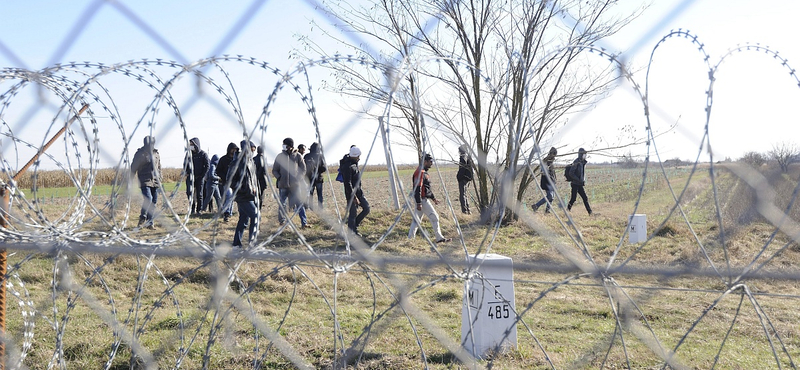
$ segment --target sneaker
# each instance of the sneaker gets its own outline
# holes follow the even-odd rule
[[[147,229],[154,230],[156,229],[156,227],[152,221],[151,223],[149,223],[146,227]]]
[[[223,216],[223,220],[224,222],[228,222],[230,217],[230,213],[224,213]]]
[[[540,206],[536,204],[532,207],[533,212],[537,212]]]
[[[138,221],[137,228],[140,228],[145,224],[146,220],[147,219],[143,218],[140,217]]]
[[[311,226],[313,225],[306,223],[308,224],[305,224],[301,225],[301,228],[305,229],[313,227]]]
[[[437,245],[439,243],[444,243],[452,241],[452,238],[442,238],[444,239],[440,239],[436,241]]]

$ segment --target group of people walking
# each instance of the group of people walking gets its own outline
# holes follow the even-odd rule
[[[243,140],[238,147],[235,143],[228,144],[225,155],[209,157],[202,149],[198,138],[192,138],[189,142],[190,153],[185,160],[186,190],[192,217],[213,209],[215,203],[225,222],[231,217],[234,202],[238,205],[239,217],[234,234],[233,245],[242,247],[245,227],[249,230],[248,241],[252,241],[258,233],[258,225],[268,181],[262,148],[247,140]],[[295,149],[293,138],[285,138],[282,143],[282,150],[276,157],[271,168],[278,194],[278,221],[281,226],[295,213],[299,215],[302,229],[310,227],[306,211],[316,192],[316,204],[312,209],[323,210],[323,176],[327,168],[320,144],[313,143],[306,154],[305,145],[301,144]],[[146,136],[142,147],[137,150],[131,163],[131,174],[137,176],[143,197],[143,202],[137,227],[154,228],[154,213],[161,181],[161,163],[154,136]],[[337,180],[342,182],[347,203],[347,227],[352,234],[360,237],[359,227],[371,210],[363,190],[359,163],[362,153],[354,144],[339,162],[339,174]],[[420,227],[419,223],[424,216],[430,220],[437,244],[452,240],[441,233],[438,214],[434,206],[440,201],[435,197],[428,172],[435,161],[430,154],[424,154],[412,178],[415,207],[413,219],[407,237],[413,239]],[[579,194],[588,213],[593,214],[585,190],[586,151],[581,147],[578,156],[566,170],[565,175],[571,184],[571,197],[567,207],[570,211]],[[469,153],[469,147],[463,144],[459,149],[459,168],[456,176],[459,186],[459,202],[462,214],[471,214],[467,186],[473,179],[474,164]],[[556,173],[554,163],[558,150],[552,147],[543,161],[545,168],[542,172],[540,186],[546,195],[533,206],[534,211],[546,204],[546,212],[550,212],[555,190]]]
[[[239,218],[234,234],[233,245],[242,247],[244,228],[248,229],[250,242],[255,237],[268,183],[265,160],[262,148],[247,140],[241,141],[239,147],[234,143],[228,144],[225,155],[221,157],[214,155],[209,159],[208,155],[202,148],[198,138],[191,138],[189,142],[190,153],[183,164],[186,177],[186,192],[190,207],[190,214],[195,217],[204,212],[212,211],[215,204],[226,223],[233,213],[233,202],[237,204]],[[283,142],[283,150],[276,157],[272,170],[279,196],[279,208],[278,219],[281,226],[285,223],[288,214],[296,210],[301,219],[301,228],[309,227],[305,211],[307,196],[317,192],[317,207],[321,210],[323,203],[323,174],[327,169],[319,144],[313,143],[309,149],[309,153],[304,156],[305,146],[301,144],[296,151],[292,138],[286,138]],[[143,197],[143,201],[137,227],[155,229],[154,216],[159,188],[162,182],[160,155],[155,146],[155,137],[146,136],[142,147],[137,150],[131,163],[131,174],[137,177]]]
[[[580,195],[586,210],[590,216],[592,212],[585,189],[585,166],[587,162],[586,158],[587,152],[583,147],[578,150],[578,157],[569,165],[565,169],[565,179],[570,182],[571,190],[571,195],[567,207],[570,212],[573,205],[576,201],[577,196]],[[546,157],[542,159],[545,168],[541,172],[540,188],[545,192],[545,196],[533,205],[533,210],[536,211],[543,205],[547,205],[545,213],[550,213],[555,191],[556,171],[554,163],[557,153],[557,148],[551,147]]]

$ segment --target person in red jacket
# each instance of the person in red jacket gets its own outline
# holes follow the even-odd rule
[[[433,157],[429,154],[425,154],[423,160],[423,166],[416,169],[413,176],[413,181],[414,187],[413,192],[416,205],[415,212],[416,216],[412,222],[408,236],[409,240],[415,238],[418,227],[417,219],[421,220],[423,215],[427,216],[430,220],[433,227],[436,240],[436,243],[450,242],[452,238],[446,238],[442,235],[439,224],[439,217],[434,206],[440,202],[436,199],[431,187],[428,170],[433,164]]]

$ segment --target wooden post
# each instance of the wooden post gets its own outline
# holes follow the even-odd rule
[[[5,337],[6,331],[6,285],[7,263],[7,250],[4,245],[0,245],[0,333]],[[89,104],[84,104],[77,114],[72,117],[17,173],[12,179],[16,183],[19,179],[28,169],[67,129],[75,120],[89,108]],[[2,198],[0,201],[0,227],[7,229],[10,204],[10,190],[7,184],[0,188],[0,195]],[[5,370],[6,356],[4,340],[0,340],[0,370]]]

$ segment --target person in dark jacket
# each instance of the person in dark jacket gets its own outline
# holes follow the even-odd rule
[[[285,223],[288,213],[294,211],[297,207],[301,222],[301,228],[309,227],[305,211],[304,204],[307,198],[308,190],[304,181],[305,173],[305,164],[301,155],[294,150],[294,142],[292,138],[285,138],[283,141],[283,151],[276,156],[272,168],[272,173],[276,180],[276,186],[279,191],[279,201],[278,218],[281,225]]]
[[[327,170],[324,157],[321,152],[319,144],[315,142],[309,147],[309,153],[304,156],[304,160],[306,167],[306,176],[310,185],[310,191],[309,195],[313,198],[314,192],[317,191],[318,209],[323,209],[323,175]]]
[[[136,175],[138,179],[139,184],[143,197],[143,201],[138,222],[137,227],[146,227],[149,229],[155,229],[154,218],[155,209],[157,202],[158,190],[161,184],[161,169],[160,156],[157,149],[155,149],[155,138],[147,135],[144,139],[144,145],[135,153],[131,163],[131,176]]]
[[[223,215],[223,220],[227,223],[232,213],[234,195],[230,186],[230,179],[228,178],[229,168],[232,161],[239,151],[238,146],[232,142],[228,144],[225,155],[219,159],[219,162],[216,168],[216,173],[220,180],[220,191],[223,196],[223,204],[221,208]]]
[[[456,176],[459,186],[459,200],[462,214],[470,214],[469,202],[467,195],[467,186],[473,179],[473,162],[469,153],[469,148],[467,145],[463,145],[458,148],[459,152],[459,168]]]
[[[258,232],[257,228],[260,212],[256,204],[257,200],[258,186],[256,178],[256,171],[253,159],[256,151],[255,145],[246,140],[241,143],[242,149],[237,158],[233,158],[232,164],[236,168],[228,170],[232,172],[230,186],[235,192],[235,200],[237,204],[239,212],[239,219],[234,234],[232,246],[242,248],[242,239],[245,227],[249,226],[248,237],[248,244],[252,243],[255,239]]]
[[[551,205],[554,197],[555,189],[555,183],[554,183],[556,174],[554,165],[554,161],[557,154],[557,150],[555,147],[551,147],[547,156],[543,160],[545,166],[541,174],[540,187],[547,194],[533,206],[533,211],[536,212],[538,208],[547,203],[547,207],[544,213],[549,213],[551,210]]]
[[[258,201],[259,209],[263,209],[263,196],[268,184],[267,183],[266,165],[266,161],[263,154],[263,149],[260,145],[257,148],[257,154],[254,158],[258,188]]]
[[[409,231],[408,238],[411,239],[415,238],[417,230],[419,226],[417,219],[421,220],[423,215],[427,216],[431,222],[437,243],[450,242],[451,238],[446,238],[442,235],[439,224],[439,217],[434,207],[434,204],[438,205],[439,203],[432,190],[428,170],[433,164],[433,157],[429,154],[425,154],[423,158],[423,165],[415,170],[413,177],[413,182],[414,186],[413,191],[416,207],[415,212],[416,216],[413,220]]]
[[[203,201],[205,177],[209,167],[209,159],[207,153],[201,149],[198,137],[190,139],[189,145],[191,154],[191,159],[187,163],[185,167],[186,179],[186,191],[190,204],[190,213],[197,215],[201,210]]]
[[[592,212],[584,187],[585,185],[585,166],[587,162],[586,158],[587,152],[581,147],[578,152],[578,157],[573,161],[571,169],[571,197],[568,204],[568,210],[572,211],[571,209],[576,200],[576,195],[580,195],[582,199],[587,212],[590,216]]]
[[[348,155],[342,158],[340,162],[340,170],[342,171],[345,196],[348,203],[348,228],[359,237],[358,227],[370,212],[370,207],[369,203],[363,194],[360,171],[358,165],[362,151],[354,145],[350,149]],[[359,207],[363,210],[357,214]]]
[[[215,202],[217,209],[221,209],[221,196],[219,186],[220,179],[216,172],[216,168],[220,158],[215,154],[211,158],[208,171],[206,173],[204,195],[204,199],[201,210],[204,212],[212,210],[213,206],[211,203],[212,198]]]

